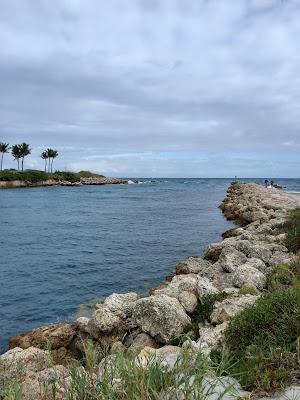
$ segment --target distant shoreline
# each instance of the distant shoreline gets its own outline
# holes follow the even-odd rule
[[[127,184],[130,182],[126,179],[114,178],[108,178],[102,175],[92,173],[88,171],[81,171],[77,173],[62,171],[57,171],[53,173],[47,173],[43,171],[35,170],[27,170],[23,172],[15,170],[4,170],[0,172],[0,189],[24,188],[39,187],[62,186],[71,186],[94,185],[119,184]]]
[[[101,186],[99,185],[116,184],[128,184],[127,180],[115,178],[93,179],[87,178],[83,178],[78,182],[60,181],[50,180],[35,182],[21,181],[17,180],[13,181],[0,181],[0,189],[8,189],[23,188],[46,187],[60,186],[69,187],[74,187],[90,185],[95,185]]]

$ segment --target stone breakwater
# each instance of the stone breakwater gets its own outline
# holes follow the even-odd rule
[[[127,184],[128,180],[121,179],[117,178],[108,178],[105,177],[101,178],[80,178],[80,182],[58,181],[51,179],[44,181],[35,182],[21,181],[18,180],[14,181],[0,181],[0,189],[21,188],[39,187],[60,186],[73,186],[92,185],[96,185],[119,184]]]
[[[142,366],[149,357],[157,356],[169,368],[173,367],[183,348],[171,345],[174,338],[180,336],[190,321],[197,306],[207,295],[223,292],[227,293],[226,299],[215,303],[208,321],[199,325],[199,339],[194,341],[192,337],[184,342],[182,346],[207,354],[222,342],[222,335],[231,318],[249,305],[253,304],[264,291],[266,284],[266,274],[278,264],[291,261],[294,257],[282,243],[284,235],[281,231],[282,224],[285,220],[288,210],[300,205],[300,198],[275,189],[268,189],[255,184],[234,183],[229,187],[227,197],[219,206],[227,218],[236,222],[238,226],[223,233],[223,241],[209,245],[201,257],[191,257],[177,264],[175,275],[167,278],[163,284],[150,290],[148,297],[140,298],[136,292],[121,294],[113,293],[105,299],[103,303],[97,305],[91,318],[82,317],[73,323],[54,324],[12,337],[9,344],[10,350],[0,357],[0,376],[8,379],[13,373],[18,362],[23,362],[24,368],[22,379],[23,385],[24,399],[31,398],[30,393],[55,373],[64,383],[69,378],[68,371],[64,366],[69,359],[81,359],[85,351],[85,342],[89,339],[110,349],[111,353],[100,362],[98,369],[98,377],[101,381],[104,365],[113,365],[116,350],[135,355]],[[45,344],[51,350],[45,351]],[[237,390],[241,391],[236,382]],[[56,364],[53,368],[53,359]]]

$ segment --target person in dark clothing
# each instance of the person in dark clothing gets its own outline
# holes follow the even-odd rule
[[[273,187],[274,183],[272,179],[270,182],[270,186]]]
[[[265,182],[265,187],[267,187],[269,182],[268,179],[265,179],[264,184]]]

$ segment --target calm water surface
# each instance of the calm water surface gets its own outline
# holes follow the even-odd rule
[[[224,197],[231,179],[173,179],[149,181],[139,185],[41,188],[4,190],[0,191],[1,254],[0,265],[0,352],[6,349],[9,336],[49,323],[73,319],[87,310],[86,304],[91,304],[113,292],[137,291],[144,295],[150,287],[162,283],[164,276],[173,272],[177,262],[191,255],[200,255],[207,244],[220,240],[221,233],[232,226],[223,217],[217,206]],[[300,180],[278,180],[290,190],[300,191]]]

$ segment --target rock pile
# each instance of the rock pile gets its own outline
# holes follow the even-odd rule
[[[172,340],[180,335],[189,324],[198,304],[211,294],[226,293],[226,298],[214,304],[213,311],[208,321],[199,325],[199,338],[196,342],[189,339],[182,346],[191,346],[196,350],[207,354],[222,341],[222,335],[230,319],[246,307],[254,303],[264,290],[266,283],[266,274],[277,264],[290,261],[292,257],[287,248],[281,244],[284,236],[280,229],[288,209],[299,205],[299,201],[285,193],[275,190],[270,190],[255,184],[233,183],[228,190],[228,197],[221,203],[220,207],[226,217],[237,222],[240,226],[225,232],[221,242],[209,245],[205,251],[203,257],[191,257],[177,264],[176,274],[159,287],[151,289],[149,297],[139,298],[138,293],[113,294],[97,307],[92,318],[80,318],[74,323],[57,324],[44,327],[10,338],[10,350],[0,357],[0,364],[7,366],[8,360],[22,358],[28,364],[28,356],[33,352],[41,352],[44,370],[32,363],[27,367],[31,377],[25,376],[23,382],[29,388],[34,386],[36,381],[42,380],[41,370],[46,375],[52,373],[46,358],[52,353],[57,363],[63,365],[68,358],[77,358],[84,353],[84,342],[87,338],[108,346],[121,348],[128,354],[137,354],[142,361],[150,355],[157,355],[169,365],[173,364],[182,350],[178,347],[170,345]],[[61,366],[57,374],[65,384],[67,378]],[[49,346],[49,351],[45,353],[45,345]],[[8,370],[13,370],[13,362]],[[110,363],[114,359],[109,355]]]

